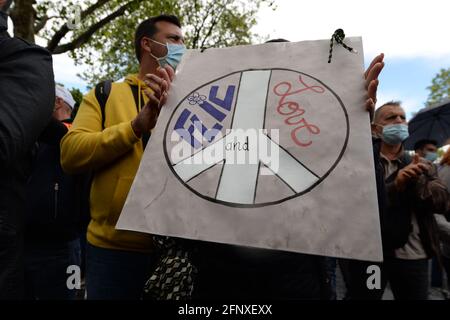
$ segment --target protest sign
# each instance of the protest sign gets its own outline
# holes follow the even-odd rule
[[[329,41],[308,41],[293,43],[270,43],[253,46],[188,51],[178,69],[167,104],[163,108],[144,155],[116,228],[193,239],[255,247],[374,261],[382,260],[381,240],[369,118],[364,106],[366,95],[364,87],[362,43],[360,38],[346,38],[346,42],[359,53],[351,53],[341,47],[334,47],[332,62],[328,63]]]

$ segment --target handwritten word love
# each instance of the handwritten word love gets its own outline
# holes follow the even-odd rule
[[[291,132],[291,138],[299,147],[306,147],[312,144],[312,140],[300,139],[303,131],[309,132],[309,136],[312,134],[316,135],[320,133],[320,129],[316,125],[308,123],[305,117],[304,118],[305,111],[298,102],[288,100],[288,97],[307,91],[312,91],[316,93],[324,93],[325,89],[320,86],[309,86],[302,80],[302,76],[299,74],[299,82],[303,87],[295,91],[292,91],[292,84],[286,81],[278,83],[273,89],[274,94],[281,97],[277,107],[277,112],[282,115],[289,116],[283,121],[289,125],[296,126]]]

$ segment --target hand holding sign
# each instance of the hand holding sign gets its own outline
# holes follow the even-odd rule
[[[134,120],[132,122],[132,128],[136,135],[140,137],[144,132],[148,132],[153,129],[156,124],[161,108],[165,104],[170,86],[174,76],[174,72],[172,66],[167,65],[163,68],[158,68],[157,70],[158,76],[153,74],[146,74],[144,80],[145,84],[152,90],[145,89],[144,92],[149,99],[145,106],[141,110]]]
[[[366,82],[365,87],[367,91],[368,98],[367,98],[365,106],[366,106],[366,110],[370,113],[370,119],[372,120],[374,112],[376,102],[377,102],[376,96],[378,84],[379,84],[378,77],[382,70],[384,66],[383,57],[384,59],[384,54],[382,53],[373,59],[370,65],[364,74]]]

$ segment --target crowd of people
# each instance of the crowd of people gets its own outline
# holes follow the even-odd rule
[[[372,123],[374,169],[376,179],[384,258],[378,265],[381,271],[381,288],[373,290],[367,287],[367,267],[374,262],[340,259],[288,252],[258,249],[199,241],[157,237],[142,233],[114,229],[162,106],[166,103],[177,65],[186,49],[179,19],[172,15],[161,15],[147,19],[137,26],[134,45],[140,73],[128,75],[123,82],[103,81],[87,93],[74,116],[75,101],[67,89],[54,83],[51,54],[39,46],[8,36],[6,9],[11,1],[0,0],[0,222],[0,299],[80,299],[78,291],[67,284],[67,266],[80,266],[84,299],[217,299],[228,298],[317,299],[329,300],[336,298],[334,281],[336,266],[341,267],[347,290],[346,299],[381,299],[388,281],[396,299],[427,299],[429,284],[429,259],[444,268],[448,275],[450,264],[448,189],[450,185],[450,148],[438,166],[433,163],[437,157],[437,143],[426,139],[417,144],[414,156],[408,156],[402,144],[408,135],[406,116],[400,102],[390,101],[375,110],[378,77],[384,66],[384,54],[375,57],[365,73],[367,100],[363,107],[369,112]],[[168,253],[182,265],[166,284],[154,278],[166,274],[161,262]],[[16,70],[22,70],[19,78]]]

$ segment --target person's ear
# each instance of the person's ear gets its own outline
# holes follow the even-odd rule
[[[62,100],[60,97],[56,97],[55,99],[55,103],[54,110],[55,111],[60,108],[61,105],[63,101]]]
[[[371,129],[372,133],[380,134],[382,133],[382,129],[383,127],[381,125],[373,123],[371,123]]]
[[[66,110],[67,113],[70,114],[71,114],[73,109],[67,104],[65,104]]]
[[[146,37],[142,37],[140,41],[141,46],[142,50],[143,50],[147,53],[151,53],[152,52],[151,47],[151,41],[150,39]]]

